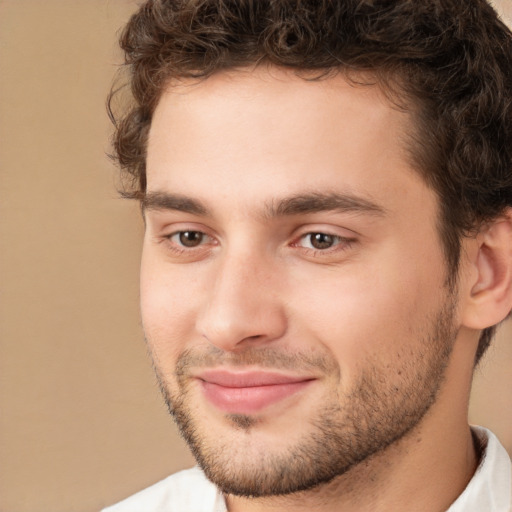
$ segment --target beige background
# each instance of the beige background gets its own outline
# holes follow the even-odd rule
[[[162,405],[144,350],[138,312],[138,261],[142,229],[136,205],[116,198],[114,169],[105,156],[110,128],[104,109],[104,100],[119,57],[115,35],[137,3],[126,0],[0,0],[0,353],[0,512],[92,512],[192,463]],[[512,452],[512,327],[506,326],[478,372],[471,410],[472,421],[492,427]],[[512,14],[509,0],[500,4]]]

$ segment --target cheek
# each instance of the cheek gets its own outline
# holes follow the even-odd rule
[[[313,338],[320,341],[333,354],[345,376],[355,375],[366,365],[368,360],[375,358],[383,364],[396,364],[397,356],[422,348],[418,346],[422,338],[421,326],[428,325],[431,318],[437,313],[442,295],[442,284],[444,277],[441,273],[434,274],[426,268],[421,269],[416,265],[385,265],[381,262],[375,265],[353,265],[349,270],[338,273],[333,269],[332,275],[316,280],[315,287],[303,285],[301,290],[315,290],[314,294],[295,295],[294,308],[294,317],[301,326],[299,330],[308,331]],[[388,261],[400,261],[390,257]]]
[[[199,295],[196,281],[170,265],[162,262],[148,254],[143,253],[141,265],[140,294],[142,323],[147,342],[155,362],[164,367],[173,367],[175,361],[185,348],[186,340],[190,338],[190,333],[193,328],[196,316],[196,305]]]

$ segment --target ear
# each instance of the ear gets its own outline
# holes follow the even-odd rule
[[[500,217],[484,225],[473,241],[473,247],[467,251],[469,259],[470,270],[468,274],[468,283],[465,307],[462,313],[462,324],[467,327],[480,330],[499,323],[508,315],[512,308],[512,209],[508,209]]]

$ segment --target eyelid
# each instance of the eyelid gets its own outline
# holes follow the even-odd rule
[[[314,231],[306,233],[295,239],[295,241],[291,244],[294,246],[308,251],[312,251],[320,253],[326,253],[343,250],[352,244],[357,240],[352,237],[346,237],[339,235],[335,235],[328,233],[320,231]],[[311,236],[317,234],[326,235],[334,239],[334,243],[329,247],[323,248],[308,247],[301,245],[301,242]]]
[[[342,239],[356,239],[361,236],[357,231],[340,226],[328,224],[320,224],[312,223],[310,224],[304,224],[294,231],[293,238],[296,240],[307,235],[319,233]]]
[[[332,258],[337,256],[341,256],[347,251],[352,248],[354,244],[358,242],[359,235],[352,230],[335,225],[317,224],[306,224],[297,229],[289,246],[299,251],[307,257],[309,256],[316,259],[327,258]],[[313,246],[309,247],[302,245],[302,241],[308,237],[316,234],[320,234],[327,235],[335,239],[334,245],[326,248],[316,248]]]
[[[204,238],[199,244],[198,246],[194,247],[188,247],[178,242],[177,245],[183,248],[188,250],[192,250],[199,247],[203,245],[209,241],[214,240],[212,236],[203,231],[196,229],[180,229],[163,236],[170,241],[175,237],[187,232],[196,233],[201,234]]]
[[[317,234],[325,235],[330,237],[335,241],[331,247],[323,249],[317,249],[313,247],[308,249],[315,250],[326,251],[335,247],[341,243],[348,240],[347,238],[337,235],[333,235],[333,234],[320,231],[311,231],[300,236],[295,244],[297,245],[300,241],[306,240],[314,235],[319,235]]]
[[[188,222],[184,221],[164,223],[155,227],[154,231],[155,241],[163,245],[167,251],[177,256],[191,256],[201,254],[209,251],[213,246],[218,245],[218,239],[215,233],[204,224],[192,221]],[[199,233],[203,236],[203,240],[196,246],[188,246],[181,243],[174,238],[185,232],[195,232]]]
[[[167,222],[163,222],[160,224],[155,224],[153,231],[160,237],[164,238],[178,233],[190,231],[191,232],[198,232],[203,234],[212,238],[216,238],[214,232],[208,227],[201,223],[190,221]]]

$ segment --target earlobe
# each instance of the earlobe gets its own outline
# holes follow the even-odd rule
[[[477,245],[476,249],[470,257],[473,270],[467,302],[463,314],[462,322],[465,326],[475,329],[483,329],[501,322],[509,313],[512,308],[512,210],[508,209],[505,214],[483,226],[474,241]]]

